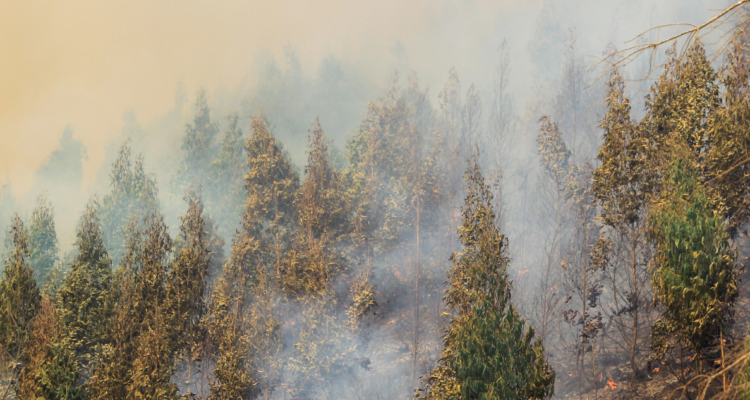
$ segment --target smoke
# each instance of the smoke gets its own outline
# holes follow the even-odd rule
[[[211,121],[218,127],[214,144],[218,147],[229,125],[228,115],[235,113],[245,138],[250,134],[250,116],[262,115],[301,173],[306,159],[307,131],[316,115],[332,142],[332,153],[340,154],[365,114],[369,103],[382,96],[394,72],[402,83],[415,76],[436,111],[452,67],[458,75],[456,110],[477,120],[479,126],[466,137],[480,138],[483,165],[502,182],[500,201],[502,228],[509,236],[519,288],[530,286],[538,276],[518,274],[544,262],[539,250],[549,239],[538,219],[540,201],[528,198],[538,186],[539,166],[535,142],[541,114],[549,114],[559,123],[576,161],[593,158],[598,145],[604,86],[594,82],[601,70],[590,70],[611,44],[619,50],[628,46],[625,41],[659,23],[706,21],[719,6],[704,0],[635,1],[543,0],[344,1],[209,2],[203,1],[104,2],[93,4],[78,0],[62,3],[14,0],[0,17],[0,47],[4,54],[0,69],[0,226],[4,228],[12,212],[30,216],[36,196],[47,191],[55,208],[61,251],[68,251],[73,243],[75,223],[90,195],[110,193],[110,171],[122,143],[129,139],[134,155],[142,154],[145,171],[156,179],[161,210],[173,231],[184,208],[181,191],[174,188],[176,175],[184,156],[182,147],[186,124],[193,122],[196,94],[205,87]],[[357,346],[375,351],[356,355],[372,357],[375,375],[356,369],[358,391],[380,389],[384,398],[405,394],[395,376],[409,368],[384,368],[407,356],[409,343],[394,341],[393,337],[406,337],[413,329],[403,304],[393,307],[405,313],[392,319],[388,330]],[[442,309],[428,310],[436,325],[423,334],[433,340],[428,349],[433,364],[439,353]],[[387,293],[395,277],[389,269],[374,273],[384,295],[403,300],[403,294]],[[222,233],[237,229],[239,218],[218,220]],[[645,69],[643,63],[634,63],[625,73],[634,78]],[[499,145],[491,130],[504,132],[503,145]],[[498,93],[497,73],[502,69],[503,82]],[[430,286],[432,299],[440,297],[439,290]],[[464,111],[463,104],[472,104],[478,111]],[[444,275],[429,278],[440,284]],[[461,174],[465,164],[455,166]]]

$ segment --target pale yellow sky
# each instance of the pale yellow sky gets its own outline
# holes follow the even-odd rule
[[[438,24],[443,13],[456,13],[451,3],[431,0],[325,1],[296,0],[270,1],[185,1],[169,0],[93,1],[5,0],[0,19],[0,134],[3,146],[0,150],[0,182],[10,177],[16,197],[23,196],[33,183],[34,172],[54,148],[65,125],[71,123],[75,128],[74,137],[82,140],[88,151],[89,159],[84,166],[84,184],[91,183],[102,161],[105,145],[120,129],[122,112],[133,107],[141,121],[147,123],[173,106],[175,85],[182,80],[190,92],[202,85],[209,88],[235,85],[249,72],[253,56],[264,50],[279,54],[284,45],[291,44],[312,66],[329,54],[353,60],[385,78],[387,62],[377,54],[386,54],[396,39],[418,47],[420,41],[434,35],[426,26]],[[485,13],[485,21],[470,21],[479,38],[491,19],[491,13]],[[476,17],[479,4],[471,1],[457,7]],[[426,48],[425,53],[439,53],[440,49]],[[472,51],[472,43],[466,43],[466,51]],[[512,8],[511,1],[504,1],[508,8]]]
[[[92,184],[103,160],[105,147],[120,132],[123,112],[132,108],[143,126],[165,113],[174,105],[174,89],[180,81],[191,95],[202,85],[210,92],[220,87],[234,88],[251,72],[254,57],[266,51],[281,58],[285,45],[291,45],[310,74],[323,58],[332,55],[351,64],[377,82],[385,82],[395,59],[390,50],[398,41],[406,47],[409,66],[418,72],[422,83],[433,84],[430,93],[436,95],[451,66],[457,68],[464,84],[490,77],[498,45],[506,38],[511,49],[511,91],[517,99],[530,92],[534,78],[526,50],[543,0],[276,0],[272,1],[202,0],[55,0],[4,0],[0,22],[0,184],[10,178],[16,198],[23,197],[33,184],[34,172],[55,148],[66,124],[75,126],[74,137],[83,141],[90,159],[84,163],[84,185]],[[680,6],[681,0],[651,0],[546,0],[558,5],[557,10],[567,26],[578,26],[579,38],[597,50],[618,35],[628,40],[651,24],[651,19],[669,22],[682,19],[676,12],[694,9],[704,0],[691,0],[691,7]]]

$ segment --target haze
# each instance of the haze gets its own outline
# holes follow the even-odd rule
[[[88,159],[84,164],[84,186],[92,184],[103,160],[105,146],[121,130],[121,113],[132,108],[141,122],[147,124],[173,106],[175,85],[182,81],[191,96],[200,85],[210,90],[237,85],[250,74],[254,59],[260,54],[281,55],[287,44],[298,53],[305,71],[312,71],[324,57],[332,55],[353,65],[382,87],[392,69],[405,60],[430,87],[439,87],[451,66],[455,66],[465,82],[488,72],[495,50],[504,38],[509,41],[514,79],[510,89],[520,101],[532,82],[527,43],[533,31],[542,1],[320,1],[287,0],[271,2],[231,1],[148,1],[57,2],[7,1],[0,19],[0,134],[5,145],[0,151],[0,179],[12,182],[13,193],[18,199],[26,195],[34,183],[34,172],[55,148],[65,125],[73,124],[76,137],[87,147]],[[572,1],[556,4],[557,9],[571,15],[563,24],[579,28],[579,37],[599,47],[606,37],[589,37],[585,32],[611,32],[613,37],[625,39],[649,25],[652,17],[668,23],[695,10],[696,19],[710,11],[699,2],[679,2],[683,5],[675,9],[662,2],[652,2],[652,6],[623,1]],[[605,28],[616,17],[622,22],[615,27]],[[642,10],[651,10],[647,20]]]

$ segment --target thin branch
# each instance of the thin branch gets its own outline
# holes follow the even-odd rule
[[[634,45],[622,50],[617,51],[601,59],[596,65],[591,68],[592,71],[601,64],[605,63],[609,65],[609,70],[627,65],[647,50],[651,50],[651,67],[653,65],[657,48],[669,43],[674,42],[682,38],[687,39],[679,54],[683,54],[686,48],[693,42],[701,37],[700,32],[708,27],[710,28],[706,34],[711,32],[726,22],[726,20],[716,24],[716,22],[733,13],[746,4],[750,3],[750,0],[741,0],[726,8],[710,19],[700,25],[696,25],[688,23],[673,23],[661,25],[651,28],[624,43],[630,43],[653,31],[659,31],[663,28],[678,26],[691,26],[692,28],[685,30],[666,39],[653,42],[645,43]],[[652,70],[650,67],[648,74],[649,76]],[[597,80],[601,79],[601,75]]]

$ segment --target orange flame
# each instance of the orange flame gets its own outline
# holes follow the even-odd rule
[[[617,385],[613,379],[611,378],[609,378],[607,382],[607,383],[609,386],[610,390],[615,390],[617,386]]]
[[[653,372],[659,372],[659,367],[655,367],[657,368],[654,368]]]

